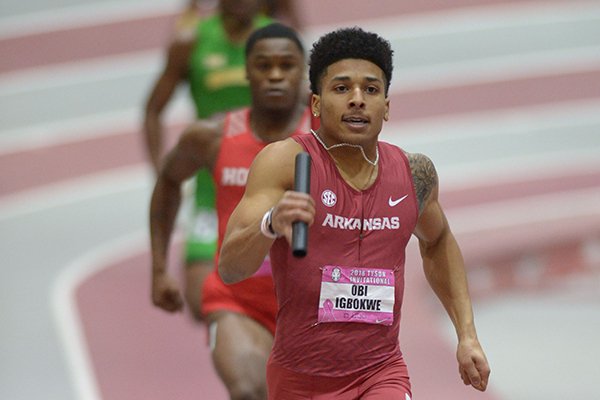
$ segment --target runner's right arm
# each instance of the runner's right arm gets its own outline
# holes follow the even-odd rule
[[[166,158],[165,164],[161,168],[152,195],[150,207],[150,225],[152,268],[152,300],[155,305],[168,311],[176,311],[182,309],[183,303],[177,282],[167,272],[167,261],[168,249],[181,201],[181,190],[183,183],[200,169],[206,167],[211,168],[220,143],[220,123],[212,121],[200,121],[189,127],[182,135],[178,143]]]
[[[144,135],[149,158],[157,174],[160,169],[163,146],[163,125],[161,119],[161,115],[165,107],[170,100],[176,88],[180,82],[187,80],[188,72],[189,58],[194,45],[194,41],[191,37],[185,36],[182,37],[178,36],[170,45],[168,50],[166,64],[158,79],[155,83],[147,100],[145,108],[144,125]]]
[[[294,162],[296,154],[302,150],[301,146],[290,138],[286,140],[270,144],[259,153],[251,166],[244,196],[230,217],[219,258],[218,272],[226,284],[235,283],[252,276],[260,266],[267,254],[274,240],[267,237],[261,231],[261,223],[264,215],[272,206],[272,230],[291,242],[292,222],[301,220],[311,225],[314,215],[314,203],[308,194],[292,191],[294,176]]]

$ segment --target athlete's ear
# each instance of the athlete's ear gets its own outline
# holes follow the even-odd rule
[[[386,98],[385,103],[384,119],[384,121],[388,121],[389,119],[389,108],[390,102],[389,98],[390,97]]]
[[[321,112],[320,105],[320,96],[316,94],[313,93],[311,96],[311,110],[312,114],[316,117],[320,117]]]

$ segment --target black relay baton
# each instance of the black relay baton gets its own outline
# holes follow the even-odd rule
[[[311,159],[309,154],[305,152],[299,152],[295,159],[295,173],[294,190],[298,192],[310,193],[310,175]],[[292,255],[299,258],[306,256],[308,244],[308,226],[305,222],[297,221],[292,223]]]

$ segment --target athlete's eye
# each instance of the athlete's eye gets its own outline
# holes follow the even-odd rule
[[[296,66],[296,64],[292,62],[285,62],[281,64],[281,69],[284,70],[288,71],[294,69]]]
[[[377,94],[379,92],[379,88],[376,86],[368,86],[365,91],[366,93],[371,94]]]
[[[254,64],[254,66],[257,70],[261,71],[265,71],[269,69],[270,68],[270,64],[265,62],[261,62]]]

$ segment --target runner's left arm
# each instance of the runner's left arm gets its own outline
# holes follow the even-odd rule
[[[458,339],[457,357],[459,364],[459,372],[464,383],[482,391],[486,389],[490,371],[488,363],[477,336],[465,269],[462,254],[438,199],[438,177],[434,166],[430,159],[420,154],[414,154],[409,156],[420,213],[415,233],[419,241],[419,247],[427,280],[446,310],[455,328]]]

